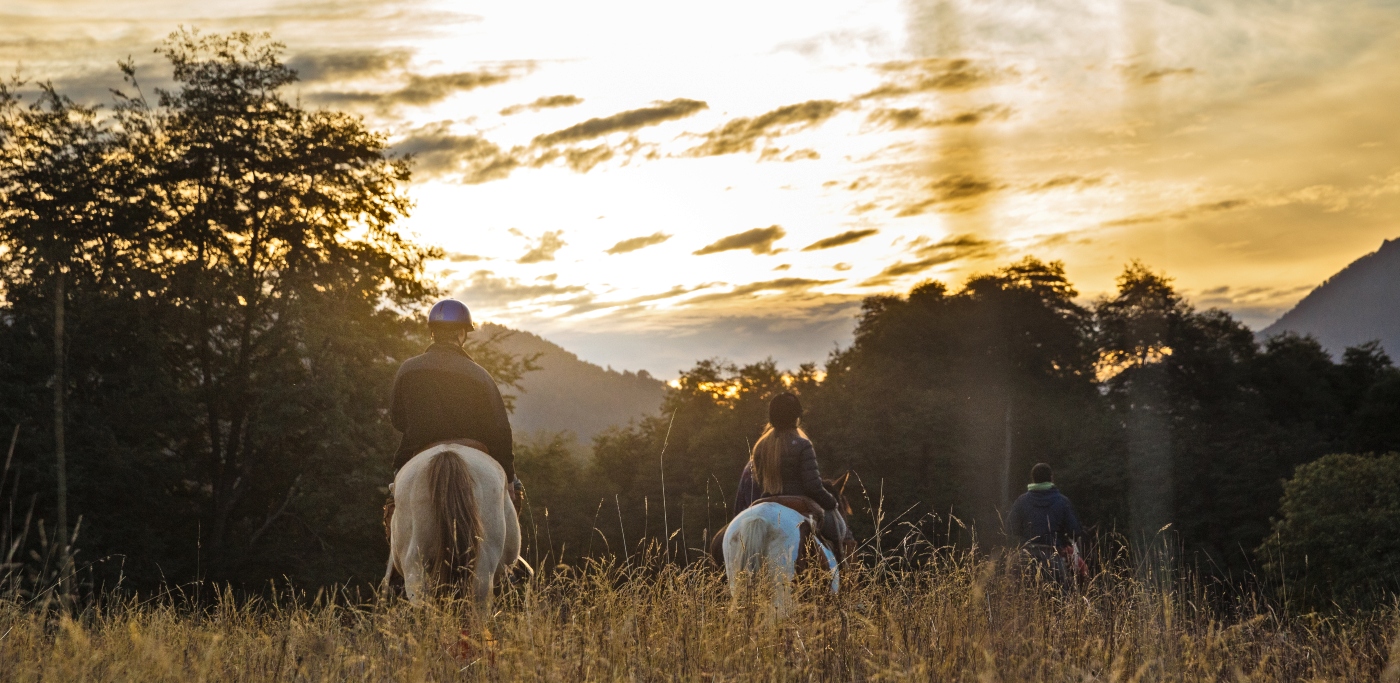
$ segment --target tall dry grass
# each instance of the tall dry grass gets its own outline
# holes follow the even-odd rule
[[[1102,574],[1085,588],[1068,593],[1020,578],[1005,562],[972,553],[944,551],[914,571],[892,559],[849,574],[842,596],[822,596],[812,575],[796,613],[780,620],[767,611],[761,594],[731,604],[720,571],[701,565],[684,568],[660,561],[656,553],[627,565],[599,562],[541,573],[533,584],[504,591],[490,620],[462,628],[471,611],[451,602],[423,606],[281,592],[271,597],[241,600],[228,593],[201,609],[170,595],[145,601],[112,598],[94,601],[71,618],[15,598],[0,602],[0,678],[10,681],[182,681],[666,680],[833,680],[1304,681],[1309,680],[1400,681],[1394,605],[1368,614],[1289,615],[1252,596],[1212,597],[1188,580],[1165,586],[1128,567]]]

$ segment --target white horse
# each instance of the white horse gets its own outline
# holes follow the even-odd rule
[[[432,590],[445,590],[473,598],[479,610],[488,613],[495,577],[505,575],[520,558],[521,534],[515,508],[507,492],[507,480],[502,466],[484,452],[457,443],[437,444],[416,455],[398,471],[394,484],[395,506],[390,524],[390,556],[384,584],[396,570],[403,577],[406,596],[416,602]]]
[[[809,557],[813,542],[819,549],[821,558],[831,573],[830,588],[833,594],[839,591],[839,565],[836,555],[825,545],[812,538],[820,525],[817,516],[822,510],[808,499],[785,495],[779,499],[798,499],[786,504],[779,502],[758,502],[742,511],[730,522],[723,538],[724,565],[732,598],[738,599],[743,578],[767,582],[773,589],[773,603],[781,616],[791,611],[791,585],[799,569]],[[840,515],[840,511],[832,510],[828,514]]]

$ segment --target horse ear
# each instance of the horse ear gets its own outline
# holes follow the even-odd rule
[[[846,473],[834,481],[839,494],[844,494],[844,490],[850,479],[852,473],[848,470]]]

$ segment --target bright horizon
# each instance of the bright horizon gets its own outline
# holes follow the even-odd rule
[[[1122,267],[1134,257],[1168,274],[1196,306],[1224,308],[1257,329],[1274,320],[1324,279],[1400,232],[1400,135],[1393,122],[1400,100],[1400,3],[1020,2],[715,3],[696,9],[641,3],[250,2],[231,10],[180,2],[15,2],[0,11],[0,62],[29,78],[48,78],[80,99],[105,100],[105,88],[120,86],[115,60],[133,55],[148,91],[165,77],[153,47],[180,24],[208,31],[270,31],[304,79],[292,91],[310,105],[353,110],[418,159],[411,193],[418,205],[402,229],[449,254],[429,269],[480,318],[537,333],[594,363],[668,377],[706,356],[746,362],[772,356],[788,368],[848,343],[861,298],[936,278],[951,285],[1027,256],[1062,261],[1085,301],[1110,292]]]

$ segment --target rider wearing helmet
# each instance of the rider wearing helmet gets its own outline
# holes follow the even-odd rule
[[[469,440],[499,463],[516,493],[521,488],[514,472],[512,433],[504,403],[496,383],[487,371],[471,359],[462,347],[468,332],[474,329],[469,310],[459,301],[447,299],[435,304],[429,314],[428,323],[433,342],[424,353],[404,361],[394,380],[390,415],[393,426],[403,434],[395,459],[395,470],[399,469],[415,455],[436,443],[452,440]]]

